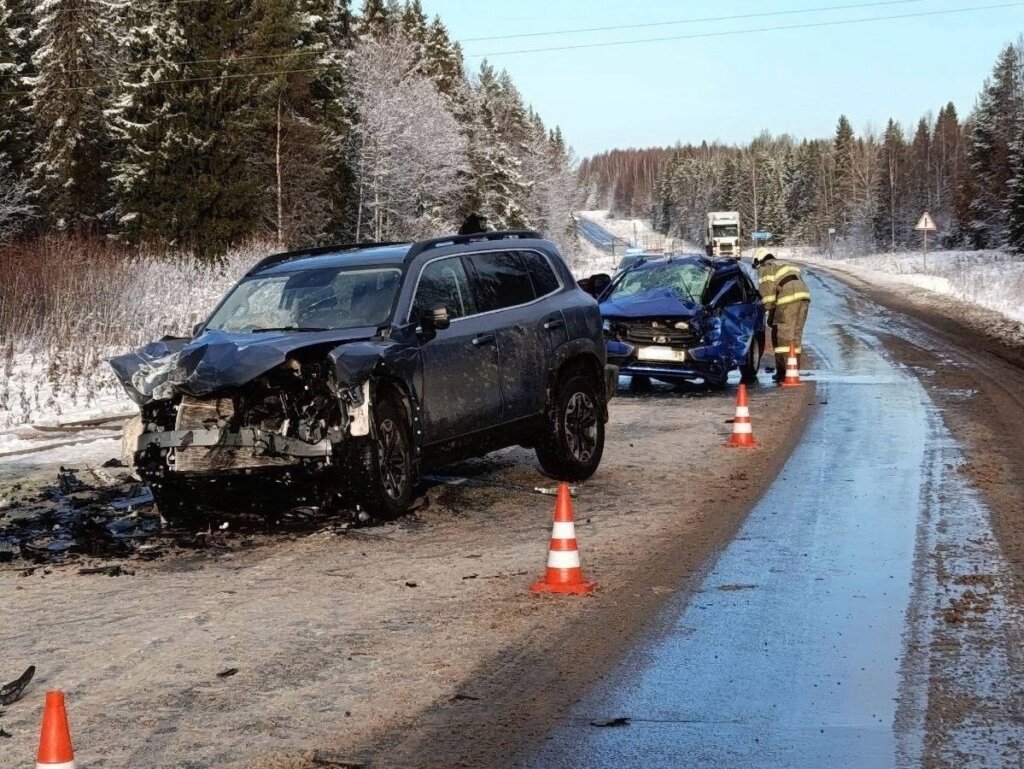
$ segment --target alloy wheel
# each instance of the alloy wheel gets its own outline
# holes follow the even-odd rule
[[[385,418],[378,425],[377,447],[378,461],[382,480],[385,491],[392,500],[399,500],[402,496],[408,482],[408,453],[405,440],[401,430],[391,418]]]
[[[575,392],[569,399],[565,412],[564,429],[567,445],[570,453],[577,462],[585,464],[591,460],[597,447],[598,429],[598,414],[596,406],[590,395],[584,392]]]

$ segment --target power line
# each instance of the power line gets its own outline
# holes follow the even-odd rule
[[[750,13],[745,14],[629,24],[610,26],[543,31],[471,38],[463,38],[460,42],[465,43],[524,38],[543,37],[620,30],[696,24],[795,15],[868,8],[872,7],[914,4],[924,2],[931,2],[935,0],[886,0],[881,2],[858,3],[812,8]]]
[[[727,16],[698,18],[642,23],[638,24],[539,32],[463,39],[461,43],[529,37],[584,33],[613,30],[696,24],[767,17],[821,13],[834,11],[927,2],[935,0],[885,0],[877,2],[856,3],[809,9],[798,9]],[[249,61],[268,60],[342,52],[337,47],[317,50],[294,50],[286,52],[188,60],[180,62],[170,62],[180,67],[204,64],[232,64]],[[65,71],[76,74],[100,71],[109,71],[161,65],[165,62],[150,61],[128,62]],[[179,3],[206,2],[211,0],[175,0]]]
[[[481,54],[467,54],[466,58],[486,58],[533,53],[541,53],[587,49],[617,47],[649,43],[744,35],[769,32],[829,27],[885,21],[900,20],[956,14],[960,14],[1024,6],[1024,2],[1012,2],[991,5],[933,11],[926,11],[896,15],[816,22],[790,25],[714,32],[698,33],[684,35],[595,43],[585,43],[561,46],[503,51]]]
[[[687,35],[551,47],[468,55],[467,58],[483,58],[500,56],[625,46],[638,44],[752,34],[769,32],[828,27],[856,24],[978,12],[1024,6],[1023,1],[953,9],[886,16],[816,22],[802,24],[716,32],[698,33]],[[289,74],[318,72],[330,69],[332,65],[321,65],[307,68],[245,73],[229,73],[217,75],[156,80],[146,83],[125,83],[130,87],[135,87],[256,77],[273,77]],[[96,85],[52,89],[53,93],[93,90]]]

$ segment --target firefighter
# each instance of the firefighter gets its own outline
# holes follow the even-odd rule
[[[775,381],[781,381],[784,377],[790,344],[794,345],[798,361],[802,352],[802,336],[808,313],[811,297],[809,289],[803,280],[800,268],[796,265],[778,260],[767,248],[760,248],[755,253],[752,262],[759,275],[759,288],[767,314],[767,323],[771,332],[776,364]]]

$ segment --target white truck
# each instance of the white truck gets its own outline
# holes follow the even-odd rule
[[[707,255],[713,257],[726,256],[740,258],[740,217],[739,212],[731,211],[729,212],[711,212],[707,214],[707,225],[705,235],[705,246]]]

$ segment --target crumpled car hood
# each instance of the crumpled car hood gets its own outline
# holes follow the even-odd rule
[[[682,298],[674,290],[667,288],[657,288],[642,293],[616,300],[606,300],[599,305],[603,317],[632,318],[667,317],[692,318],[701,311],[702,305]]]
[[[127,354],[111,358],[108,362],[130,396],[139,404],[171,397],[176,392],[199,397],[221,390],[241,386],[283,363],[291,353],[316,345],[338,344],[350,341],[371,339],[378,330],[374,327],[316,332],[285,332],[239,333],[209,330],[196,339],[165,337]]]

